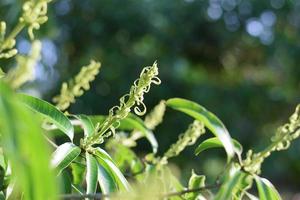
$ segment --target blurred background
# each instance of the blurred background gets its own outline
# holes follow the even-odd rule
[[[197,102],[213,112],[223,121],[232,136],[242,143],[245,151],[251,148],[258,151],[268,144],[277,127],[286,122],[300,99],[300,0],[254,0],[250,1],[244,0],[128,0],[124,1],[112,0],[56,0],[49,6],[49,20],[35,36],[42,40],[42,58],[36,68],[36,79],[21,89],[51,101],[52,97],[59,93],[61,83],[68,80],[80,71],[80,67],[89,63],[90,58],[103,62],[100,73],[92,84],[92,88],[69,109],[73,113],[98,114],[107,114],[109,108],[117,104],[120,97],[129,91],[131,85],[138,76],[142,68],[158,61],[162,84],[151,88],[150,93],[145,96],[145,102],[149,110],[161,100],[176,97],[186,98]],[[300,141],[296,140],[288,150],[276,153],[263,164],[263,176],[269,179],[287,199],[299,199],[300,185]],[[212,179],[223,169],[225,154],[222,150],[212,150],[195,157],[193,153],[195,146],[186,149],[178,158],[172,160],[182,171],[181,178],[189,177],[192,167],[198,174],[206,174]],[[163,153],[177,138],[179,134],[185,130],[192,119],[174,111],[168,110],[163,124],[158,127],[155,133],[160,144],[159,153]],[[6,20],[11,29],[18,19],[23,1],[9,0],[0,0],[1,20]],[[18,50],[26,55],[31,47],[28,35],[24,31],[18,38]],[[136,150],[142,155],[151,150],[149,144],[143,140]],[[2,66],[9,66],[15,63],[2,63]]]

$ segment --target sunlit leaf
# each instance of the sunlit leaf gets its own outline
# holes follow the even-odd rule
[[[24,94],[18,94],[18,97],[20,100],[22,102],[30,108],[38,113],[42,114],[43,116],[54,124],[71,139],[72,142],[74,135],[74,130],[72,125],[70,121],[64,114],[51,104],[45,101],[38,98],[34,97]]]
[[[0,83],[0,126],[1,142],[8,158],[9,158],[13,175],[17,178],[16,183],[20,189],[24,192],[24,199],[28,200],[57,199],[57,194],[55,180],[53,171],[49,168],[50,152],[46,143],[43,137],[43,133],[39,126],[41,124],[38,118],[31,112],[24,108],[24,104],[20,103],[18,96],[14,95],[11,90],[6,87],[3,83]],[[7,195],[11,193],[12,183],[7,190]]]
[[[193,171],[188,183],[188,189],[195,189],[200,188],[205,186],[205,181],[206,177],[203,175],[198,175]],[[189,200],[204,199],[205,199],[201,193],[199,192],[192,192],[194,193],[189,193],[185,195],[186,199]]]
[[[81,122],[82,126],[83,130],[84,128],[84,133],[85,137],[91,136],[93,133],[94,135],[95,129],[94,125],[89,117],[85,115],[76,115],[73,117],[75,117]]]
[[[86,193],[88,194],[92,194],[96,193],[97,186],[98,174],[98,166],[97,161],[92,155],[87,152],[86,153],[86,179],[87,189]]]
[[[271,200],[269,199],[276,200],[281,200],[281,198],[278,192],[272,184],[271,182],[264,178],[258,177],[260,176],[255,176],[255,179],[258,190],[259,198],[261,200]]]
[[[216,137],[212,137],[214,138],[210,138],[204,141],[200,144],[198,146],[195,151],[196,156],[197,155],[201,153],[201,152],[211,148],[219,148],[223,147],[223,145],[221,141]],[[237,140],[233,139],[232,138],[232,142],[234,145],[234,149],[237,154],[241,154],[242,152],[242,146]]]
[[[245,192],[245,196],[247,196],[249,200],[259,200],[259,198],[247,192]]]
[[[113,175],[100,164],[98,162],[98,180],[101,190],[102,193],[105,194],[109,194],[114,192],[118,190],[118,188],[114,179]]]
[[[123,190],[128,191],[130,188],[129,184],[124,176],[115,164],[112,159],[103,149],[99,148],[97,148],[95,152],[96,158],[99,164],[100,165],[105,169],[114,180],[119,190]]]
[[[72,161],[78,157],[81,152],[81,149],[77,146],[75,144],[71,143],[67,142],[69,143],[65,143],[59,146],[52,155],[51,162],[51,166],[57,169],[58,171],[59,172],[64,169],[71,164]]]
[[[194,102],[187,100],[179,98],[172,98],[172,99],[167,100],[166,105],[176,110],[183,112],[204,123],[207,128],[221,141],[226,151],[229,158],[229,159],[233,157],[234,153],[234,146],[231,140],[231,138],[226,128],[219,118],[218,118],[212,113],[200,105]]]

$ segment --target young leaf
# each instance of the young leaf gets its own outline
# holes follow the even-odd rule
[[[211,148],[219,148],[223,147],[222,142],[216,137],[212,137],[214,138],[210,138],[204,141],[196,148],[195,153],[197,155],[201,153],[201,152]],[[234,149],[236,153],[240,155],[242,152],[242,146],[237,140],[233,139],[232,138],[232,142],[234,145]]]
[[[126,118],[122,120],[120,125],[119,129],[128,130],[137,130],[141,132],[147,139],[151,145],[153,150],[153,153],[157,153],[158,145],[158,143],[153,133],[153,132],[148,129],[147,128],[142,120],[138,117],[132,114],[129,114]]]
[[[70,138],[71,142],[73,140],[74,134],[74,130],[72,125],[69,119],[60,111],[55,107],[49,103],[45,101],[38,98],[34,97],[24,94],[18,94],[18,97],[20,100],[22,102],[31,109],[41,114],[53,123]]]
[[[85,137],[91,136],[93,133],[94,135],[95,129],[94,125],[89,117],[85,115],[74,115],[74,117],[75,117],[81,122],[82,126],[83,130],[84,128],[84,133]]]
[[[205,185],[205,181],[206,177],[203,175],[197,175],[192,169],[192,174],[189,180],[188,187],[188,189],[195,189],[206,186]],[[189,193],[185,195],[186,199],[190,200],[194,200],[198,198],[199,199],[204,198],[203,195],[202,196],[200,192],[196,192],[192,193]]]
[[[234,152],[234,146],[231,140],[231,138],[226,128],[219,118],[218,118],[212,113],[200,105],[194,102],[187,100],[179,98],[172,98],[172,99],[167,100],[166,105],[176,110],[183,112],[204,123],[207,128],[221,141],[225,149],[229,159],[233,158]]]
[[[67,142],[69,143],[65,143],[59,146],[52,155],[51,164],[51,166],[57,169],[59,173],[61,171],[71,164],[72,161],[78,157],[81,152],[81,149],[77,146],[75,144],[71,143]]]
[[[96,148],[95,154],[98,162],[109,174],[113,178],[117,185],[119,190],[122,190],[129,191],[130,187],[129,184],[126,179],[118,168],[115,164],[112,159],[104,150],[100,148]]]
[[[262,200],[271,200],[269,199],[276,200],[281,200],[281,198],[278,192],[275,188],[267,179],[259,177],[260,176],[255,176],[255,179],[258,190],[259,195],[259,199]]]
[[[98,166],[97,161],[92,155],[87,152],[86,153],[86,179],[87,189],[86,193],[88,194],[92,194],[96,193],[97,186],[98,172]]]
[[[2,83],[0,83],[0,120],[1,118],[0,126],[1,144],[8,158],[10,158],[11,168],[13,174],[16,179],[15,183],[20,190],[24,195],[25,200],[57,199],[57,190],[53,171],[49,167],[50,152],[42,134],[42,130],[39,128],[40,122],[36,116],[32,112],[28,112],[28,109],[25,109],[23,104],[18,100],[18,96],[14,94],[9,88]],[[11,182],[6,191],[6,196],[10,196],[14,183]]]

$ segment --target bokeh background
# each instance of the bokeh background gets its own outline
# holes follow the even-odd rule
[[[101,72],[92,84],[92,88],[71,107],[70,111],[74,113],[97,114],[106,114],[109,108],[117,104],[119,98],[128,91],[133,81],[137,78],[142,67],[150,65],[157,59],[159,67],[162,85],[152,87],[151,92],[144,99],[149,110],[162,99],[177,97],[186,98],[197,102],[213,112],[223,121],[233,137],[239,140],[246,150],[250,148],[260,150],[269,143],[270,138],[275,132],[277,127],[287,121],[300,99],[300,1],[294,0],[167,0],[162,1],[156,0],[54,0],[49,7],[49,20],[35,36],[42,40],[43,45],[41,62],[36,66],[36,79],[21,89],[49,100],[58,93],[62,82],[66,81],[77,73],[82,65],[88,64],[91,58],[102,62]],[[276,153],[263,164],[263,176],[269,179],[287,199],[297,199],[297,192],[300,192],[300,141],[295,141],[288,151]],[[187,177],[193,167],[199,174],[206,174],[213,179],[223,168],[225,156],[223,150],[213,150],[205,152],[198,157],[193,156],[195,146],[187,149],[177,158],[172,160],[182,171],[182,178]],[[159,152],[164,152],[193,119],[168,109],[163,124],[158,127],[155,133],[160,143]],[[10,28],[17,22],[23,0],[0,0],[0,19],[7,21]],[[25,55],[31,47],[28,35],[24,31],[18,38],[18,50]],[[151,149],[145,140],[137,147],[137,151],[142,155]],[[14,63],[0,63],[8,67]]]

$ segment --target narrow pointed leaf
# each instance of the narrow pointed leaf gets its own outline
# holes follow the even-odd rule
[[[182,112],[204,123],[207,128],[221,141],[225,149],[229,159],[233,158],[234,152],[234,146],[231,140],[231,138],[226,128],[219,118],[217,117],[212,113],[200,105],[194,102],[187,100],[179,98],[172,98],[172,99],[167,100],[166,105],[174,109]]]
[[[142,120],[138,117],[132,114],[131,114],[126,117],[126,118],[122,120],[119,128],[122,129],[127,130],[125,129],[132,130],[134,129],[140,131],[149,142],[150,143],[152,147],[153,153],[157,153],[158,145],[158,143],[153,133],[153,132],[148,129],[147,128]]]
[[[8,198],[14,188],[18,188],[23,194],[24,199],[30,200],[53,199],[53,200],[57,199],[57,190],[53,171],[49,167],[50,152],[44,139],[42,131],[40,128],[41,121],[31,112],[24,108],[24,105],[18,100],[18,96],[11,91],[6,85],[0,82],[0,125],[1,145],[5,151],[6,156],[9,158],[11,169],[14,175],[15,182],[11,182],[6,189],[6,197]]]
[[[197,155],[201,153],[201,152],[211,148],[219,148],[223,147],[223,145],[221,141],[216,137],[212,137],[214,138],[210,138],[204,141],[196,148],[195,153]],[[241,154],[242,152],[242,146],[237,140],[233,139],[232,138],[232,142],[234,145],[234,149],[237,154]]]
[[[119,190],[128,191],[130,188],[129,184],[124,176],[113,161],[111,157],[102,149],[101,148],[97,148],[95,152],[96,158],[98,162],[113,178],[117,185]]]
[[[86,153],[86,179],[87,189],[86,193],[88,194],[92,194],[96,193],[97,186],[98,172],[98,166],[97,161],[92,155],[87,152]]]
[[[117,191],[118,189],[118,188],[114,179],[113,175],[106,170],[102,165],[98,163],[98,180],[101,190],[102,193],[106,195]]]
[[[77,115],[73,116],[75,117],[81,122],[85,137],[91,136],[93,133],[94,135],[95,129],[94,125],[89,117],[85,115]]]
[[[258,190],[259,198],[261,200],[271,200],[269,199],[276,200],[281,200],[281,198],[278,192],[272,184],[267,179],[256,176],[255,175],[255,179]]]
[[[60,111],[54,106],[51,104],[45,101],[35,97],[24,94],[18,94],[18,97],[20,100],[22,102],[31,109],[40,114],[41,114],[47,119],[57,126],[58,130],[59,129],[67,135],[70,139],[72,142],[74,135],[74,130],[72,125],[69,119]]]
[[[71,164],[71,162],[77,158],[81,152],[81,149],[77,146],[75,144],[71,143],[67,142],[69,143],[65,143],[59,146],[52,155],[51,162],[51,166],[57,169],[58,171],[59,172],[64,169]]]

